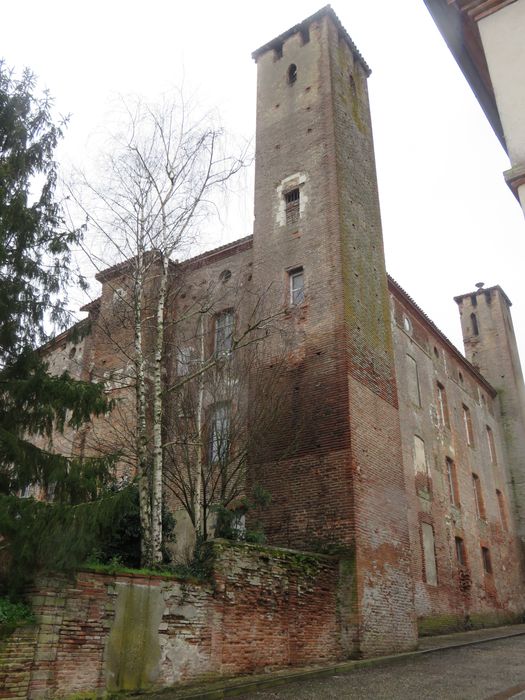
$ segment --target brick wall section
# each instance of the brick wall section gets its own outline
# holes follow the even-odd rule
[[[353,589],[353,566],[342,567],[336,558],[282,549],[233,544],[218,540],[213,545],[215,561],[211,583],[203,583],[152,576],[108,575],[80,572],[72,579],[42,579],[32,595],[38,629],[28,631],[26,637],[19,631],[0,651],[3,674],[3,697],[28,699],[60,697],[77,692],[136,689],[167,686],[198,678],[254,672],[258,670],[342,659],[349,655],[346,638],[354,635],[348,617],[343,618],[341,611],[349,607]],[[155,622],[153,607],[141,607],[139,599],[159,601],[159,621]],[[146,649],[139,641],[151,623],[155,624]],[[154,661],[145,676],[134,667]],[[123,634],[117,623],[118,618],[131,628]]]
[[[249,556],[238,557],[238,549],[226,546],[221,552],[219,569],[216,574],[216,586],[221,598],[222,630],[221,666],[224,673],[248,672],[270,666],[275,667],[322,662],[343,658],[344,654],[340,637],[337,594],[338,562],[333,558],[275,549],[244,549]]]
[[[9,700],[26,700],[29,695],[29,687],[35,649],[35,627],[22,627],[15,630],[9,638],[0,640],[0,697]]]

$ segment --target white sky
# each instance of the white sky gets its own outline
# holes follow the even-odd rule
[[[388,270],[452,341],[462,349],[459,317],[452,296],[473,290],[476,282],[501,285],[513,302],[514,322],[522,352],[525,358],[525,293],[522,270],[525,248],[525,224],[521,210],[505,183],[501,172],[509,167],[508,160],[421,0],[332,0],[334,9],[373,71],[369,83],[387,265]],[[256,70],[250,52],[319,9],[323,0],[247,2],[235,0],[187,2],[162,0],[93,0],[89,3],[59,0],[3,2],[0,55],[17,70],[28,65],[39,77],[39,84],[49,88],[61,113],[71,113],[70,126],[58,156],[64,163],[86,168],[94,155],[95,134],[101,131],[118,95],[137,94],[153,100],[174,86],[183,86],[186,94],[197,94],[202,106],[218,108],[227,131],[247,139],[254,138]],[[241,196],[232,201],[215,230],[211,246],[252,233],[253,198],[249,173]]]

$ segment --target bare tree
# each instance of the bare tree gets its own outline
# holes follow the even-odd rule
[[[162,558],[163,443],[162,419],[167,388],[164,383],[166,312],[184,284],[173,258],[186,252],[198,236],[199,227],[214,210],[214,196],[244,165],[245,153],[235,156],[224,155],[221,144],[222,130],[212,125],[208,119],[190,120],[182,101],[153,109],[141,103],[127,110],[128,122],[126,130],[116,138],[105,160],[103,182],[95,184],[82,177],[83,195],[76,187],[71,189],[75,202],[84,212],[88,228],[102,243],[103,251],[85,250],[101,271],[109,262],[120,262],[121,266],[102,273],[98,277],[112,288],[117,304],[112,304],[111,317],[120,302],[124,326],[116,330],[115,319],[99,314],[97,324],[98,332],[107,334],[107,342],[112,343],[125,369],[119,375],[120,389],[133,388],[135,397],[132,425],[120,428],[133,434],[139,495],[142,536],[142,562],[149,566],[159,564]],[[204,293],[187,315],[206,314],[210,296]]]
[[[180,353],[174,385],[175,399],[164,416],[165,484],[180,508],[188,515],[197,540],[204,541],[216,533],[217,513],[228,509],[242,517],[247,507],[248,492],[255,484],[249,484],[248,469],[250,461],[257,460],[278,420],[282,406],[282,395],[275,391],[283,371],[285,354],[275,352],[276,342],[268,336],[278,334],[282,341],[282,331],[278,322],[280,314],[264,313],[264,296],[252,294],[252,300],[256,298],[255,306],[239,328],[234,321],[243,315],[234,308],[216,316],[213,347],[207,342],[206,319],[202,314],[196,321],[194,335],[184,340],[184,352]],[[242,297],[239,306],[245,310],[250,301]],[[273,355],[269,357],[270,345]]]

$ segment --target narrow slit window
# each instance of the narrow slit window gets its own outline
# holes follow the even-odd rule
[[[484,572],[488,574],[492,574],[492,568],[490,552],[487,547],[482,546],[481,549]]]
[[[443,426],[449,427],[450,423],[449,422],[448,408],[445,388],[442,384],[438,382],[437,385],[437,393],[438,415],[439,422]]]
[[[447,457],[446,459],[447,479],[448,483],[450,500],[452,505],[459,507],[459,499],[457,485],[456,469],[455,464],[452,459]]]
[[[472,333],[475,337],[479,335],[479,327],[477,317],[475,313],[471,313],[470,317]]]
[[[296,82],[297,78],[297,65],[292,63],[289,67],[288,70],[288,84],[292,84]]]
[[[479,519],[485,519],[485,511],[482,492],[480,479],[476,474],[472,474],[473,488],[476,507],[476,512]]]
[[[507,517],[506,512],[503,494],[499,489],[496,489],[496,493],[498,504],[501,524],[504,529],[508,529]]]
[[[468,446],[474,446],[474,438],[472,422],[470,410],[466,405],[462,404],[463,417],[467,442]]]
[[[291,225],[295,224],[299,221],[300,211],[300,191],[298,187],[284,193],[286,217],[286,224]]]
[[[421,530],[423,550],[424,577],[427,584],[436,586],[438,582],[437,577],[437,566],[435,550],[435,543],[433,527],[427,523],[422,523]]]
[[[304,272],[303,268],[298,268],[289,272],[290,304],[294,306],[302,304],[305,300],[304,289]]]
[[[487,424],[486,428],[487,438],[489,449],[490,456],[492,465],[497,465],[497,460],[494,436],[491,428]]]
[[[455,537],[455,545],[456,557],[457,561],[460,566],[465,567],[466,565],[466,558],[464,544],[463,540],[459,537]]]
[[[408,390],[410,398],[413,404],[417,406],[421,406],[421,397],[417,362],[412,356],[407,354],[407,360]]]

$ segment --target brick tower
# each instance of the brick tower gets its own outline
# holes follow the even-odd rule
[[[257,477],[272,492],[272,505],[264,516],[270,543],[311,549],[327,543],[348,548],[353,572],[351,602],[347,608],[348,653],[371,654],[414,647],[415,634],[406,501],[388,297],[367,87],[370,70],[329,5],[253,53],[258,69],[253,279],[256,288],[270,288],[274,309],[285,304],[289,335],[286,384],[280,388],[289,404],[277,435],[268,438],[269,448]]]
[[[475,292],[454,297],[459,307],[466,357],[488,380],[498,392],[499,403],[509,466],[509,490],[513,498],[518,531],[522,544],[522,550],[525,554],[525,387],[510,310],[511,302],[500,286],[479,289]]]

